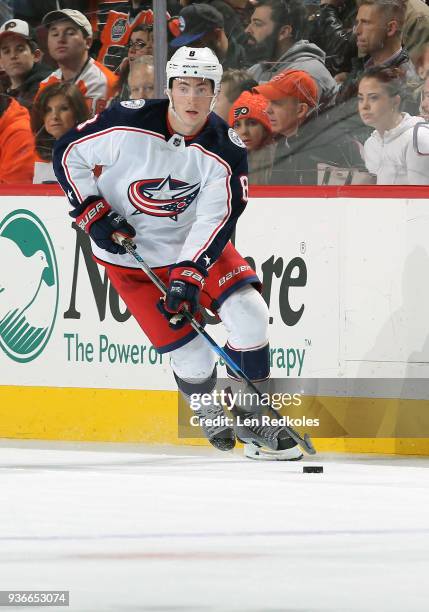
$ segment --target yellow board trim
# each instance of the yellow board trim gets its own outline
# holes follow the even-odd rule
[[[206,445],[207,441],[200,439],[177,439],[177,392],[171,391],[62,388],[17,386],[0,386],[0,438],[72,441],[137,442],[148,443]],[[429,455],[429,438],[316,438],[315,443],[317,450],[325,452],[376,453],[389,454]],[[416,402],[412,400],[398,400],[355,398],[351,401],[358,401],[370,408],[379,402],[400,404]],[[345,401],[340,398],[317,398],[317,402],[325,408]]]

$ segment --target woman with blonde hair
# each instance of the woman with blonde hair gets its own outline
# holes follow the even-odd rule
[[[84,122],[90,117],[90,113],[87,102],[79,89],[73,83],[59,82],[50,85],[43,89],[35,100],[31,113],[31,126],[35,135],[37,159],[36,159],[33,183],[57,182],[52,167],[52,153],[55,142],[68,131],[80,123]]]
[[[229,124],[238,134],[246,147],[248,152],[249,178],[249,184],[268,184],[271,174],[275,149],[270,121],[266,111],[269,101],[261,94],[244,91],[237,99],[232,106],[229,113]]]

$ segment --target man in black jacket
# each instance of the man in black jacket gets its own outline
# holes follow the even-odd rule
[[[10,96],[16,99],[22,105],[30,109],[39,86],[40,82],[50,74],[51,69],[40,62],[42,54],[38,46],[34,32],[27,22],[16,19],[11,19],[2,25],[0,29],[0,61],[9,81],[6,92]]]

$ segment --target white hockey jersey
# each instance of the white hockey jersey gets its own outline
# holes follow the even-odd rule
[[[139,100],[117,104],[69,132],[57,142],[54,152],[54,171],[71,204],[76,206],[89,197],[100,195],[136,229],[135,241],[142,256],[151,267],[160,267],[183,261],[193,261],[208,268],[217,260],[232,234],[239,215],[243,212],[247,199],[247,152],[237,134],[218,116],[211,113],[203,129],[195,136],[188,138],[172,133],[167,120],[168,100],[149,101]],[[136,267],[129,256],[112,254],[99,248],[93,242],[93,251],[98,260],[128,267]],[[102,167],[102,174],[97,179],[92,171],[97,165]]]

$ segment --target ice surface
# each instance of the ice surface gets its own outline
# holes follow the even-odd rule
[[[0,446],[0,589],[70,589],[70,610],[181,612],[241,611],[292,612],[416,612],[429,610],[429,459],[365,456],[316,455],[310,463],[324,466],[324,474],[302,474],[303,463],[255,462],[242,458],[240,451],[226,454],[200,447],[175,447],[57,444],[5,441]]]

